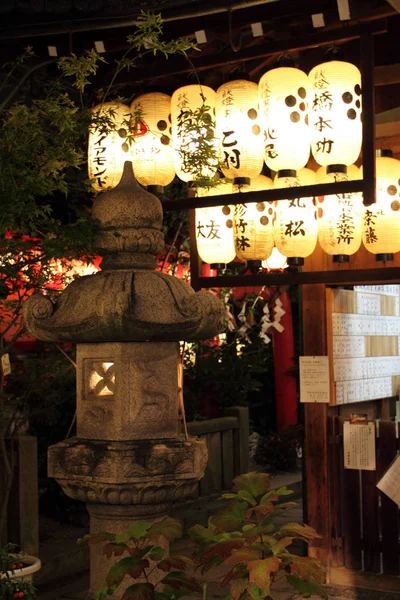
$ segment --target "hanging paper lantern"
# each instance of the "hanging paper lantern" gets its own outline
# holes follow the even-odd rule
[[[139,183],[145,186],[155,186],[162,188],[170,183],[175,178],[174,159],[174,154],[172,146],[171,131],[170,96],[162,93],[155,92],[141,95],[131,103],[131,111],[133,118],[133,132],[134,142],[131,147],[132,163],[135,176]]]
[[[261,173],[263,165],[263,144],[258,112],[258,93],[257,84],[246,80],[236,80],[224,84],[218,88],[216,95],[216,126],[220,166],[223,173],[226,177],[233,179],[234,183],[249,184],[250,180]]]
[[[256,203],[240,204],[234,206],[234,230],[236,253],[237,257],[243,261],[261,261],[267,259],[271,254],[274,245],[273,222],[273,211],[272,202],[260,202]],[[259,175],[251,180],[251,185],[245,188],[248,192],[268,190],[273,188],[273,183],[271,179],[262,175]]]
[[[290,200],[283,200],[275,201],[275,223],[274,228],[275,244],[281,254],[287,257],[289,265],[302,265],[305,257],[311,255],[317,243],[318,229],[313,198],[297,198]],[[278,173],[274,182],[275,188],[290,188],[315,184],[315,172],[305,168],[298,171],[290,170],[283,170]]]
[[[216,149],[216,142],[213,124],[215,120],[215,91],[205,85],[189,85],[178,89],[172,94],[171,103],[172,135],[174,152],[174,163],[176,173],[181,180],[188,182],[201,176],[212,177],[216,172],[218,164],[217,160],[205,166],[201,165],[196,169],[193,162],[200,145],[204,139]],[[204,107],[209,107],[202,119],[197,122],[197,127],[191,128],[194,124],[193,114],[197,114]],[[204,123],[204,127],[200,126]]]
[[[314,158],[322,166],[337,164],[350,165],[357,161],[360,153],[362,140],[361,103],[361,75],[359,70],[355,65],[346,62],[333,60],[314,67],[309,74],[309,83],[311,96],[309,121],[311,133],[311,147]]]
[[[376,203],[364,208],[362,231],[362,241],[367,250],[376,255],[376,260],[392,260],[392,254],[400,251],[400,161],[393,158],[391,150],[378,150],[376,161]]]
[[[317,197],[318,239],[323,251],[332,256],[335,262],[348,262],[349,256],[356,253],[361,244],[361,223],[363,211],[362,197],[359,192]],[[327,167],[322,167],[317,171],[316,178],[317,183],[329,183],[361,179],[359,170],[354,164],[347,167],[343,165],[332,165]]]
[[[269,71],[262,76],[259,83],[259,93],[261,117],[261,125],[263,130],[265,161],[268,167],[276,171],[287,169],[299,170],[308,163],[310,152],[310,131],[308,125],[309,95],[307,74],[298,69],[290,67],[280,67]]]
[[[233,228],[233,215],[232,206],[224,206],[200,208],[195,209],[196,231],[196,240],[198,253],[201,259],[206,263],[219,266],[224,265],[233,261],[235,257],[235,250]],[[213,188],[197,188],[197,193],[198,197],[203,197],[223,195],[232,193],[232,183],[223,181]]]
[[[128,134],[127,127],[130,117],[130,111],[129,106],[115,102],[107,102],[94,108],[93,109],[94,116],[100,118],[111,121],[113,128],[105,123],[104,127],[99,121],[89,133],[88,150],[88,172],[89,178],[93,180],[92,185],[96,191],[101,191],[106,189],[115,187],[121,179],[125,160],[130,160],[130,149],[129,145],[125,140]]]
[[[272,251],[271,256],[266,260],[262,262],[262,267],[269,270],[281,270],[285,269],[288,265],[287,264],[287,258],[279,252],[279,251],[275,246]]]

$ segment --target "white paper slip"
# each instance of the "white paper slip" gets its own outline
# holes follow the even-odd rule
[[[367,470],[376,470],[375,437],[375,423],[361,424],[351,424],[348,420],[344,424],[343,432],[344,454],[344,467],[348,469]]]
[[[384,475],[377,484],[377,488],[395,502],[400,509],[400,455],[397,456],[388,469]]]
[[[329,403],[330,395],[329,362],[327,356],[300,356],[300,402],[312,402]]]

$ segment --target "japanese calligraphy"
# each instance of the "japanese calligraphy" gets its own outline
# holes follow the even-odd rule
[[[285,225],[286,229],[285,232],[285,236],[289,236],[290,237],[300,235],[305,236],[305,230],[302,226],[304,225],[304,221],[300,220],[301,221],[297,221],[293,222],[292,220],[287,224]]]

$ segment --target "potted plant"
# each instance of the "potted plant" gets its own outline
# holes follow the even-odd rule
[[[32,582],[32,575],[40,569],[41,563],[39,559],[17,551],[15,545],[8,545],[0,550],[0,598],[3,600],[12,600],[18,598],[22,598],[25,600],[32,600],[36,598],[36,591]]]

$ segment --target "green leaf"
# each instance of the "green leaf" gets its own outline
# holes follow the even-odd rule
[[[233,499],[237,498],[238,495],[234,493],[225,493],[218,499]]]
[[[265,590],[260,588],[258,585],[253,582],[248,584],[247,589],[250,595],[253,600],[264,600],[269,594],[269,587]]]
[[[278,555],[284,551],[287,547],[291,545],[293,541],[293,537],[285,537],[273,543],[270,543],[271,547],[271,549],[274,555]]]
[[[150,559],[155,561],[159,561],[164,557],[165,551],[162,547],[158,546],[154,546],[150,552],[149,557]]]
[[[134,539],[135,541],[139,539],[147,537],[147,530],[151,527],[151,523],[145,522],[133,522],[128,528],[125,532],[116,536],[116,542],[124,542],[130,539]]]
[[[162,583],[165,584],[174,589],[183,590],[183,589],[201,593],[202,591],[202,586],[192,577],[188,576],[185,572],[179,571],[172,571],[163,578]]]
[[[193,564],[193,562],[190,558],[183,556],[171,556],[173,557],[168,557],[158,563],[157,568],[163,571],[170,571],[173,569],[177,569],[181,571],[185,571],[189,566]]]
[[[307,525],[302,525],[298,523],[289,523],[279,529],[279,535],[299,538],[303,539],[307,541],[319,538],[321,537],[314,529]]]
[[[270,586],[271,582],[271,573],[277,572],[279,570],[280,562],[278,558],[274,556],[269,557],[261,560],[251,561],[246,565],[249,571],[249,581],[258,585],[262,589]]]
[[[241,499],[242,499],[246,501],[253,506],[254,506],[258,503],[257,502],[253,495],[249,492],[245,490],[239,490],[238,494],[236,495]]]
[[[275,491],[275,493],[279,496],[285,495],[284,496],[288,495],[292,495],[294,492],[294,491],[289,489],[285,486],[284,486]]]
[[[326,573],[320,565],[318,561],[309,557],[301,557],[291,554],[287,554],[284,558],[284,562],[286,563],[290,561],[290,570],[291,574],[297,574],[305,581],[312,580],[320,584],[324,584],[326,580]]]
[[[270,488],[270,483],[269,476],[265,473],[249,472],[251,473],[243,474],[238,476],[233,480],[234,484],[233,491],[247,491],[255,497],[265,494]]]
[[[295,502],[285,502],[283,503],[277,504],[275,508],[278,509],[285,509],[292,508],[297,506],[297,503]]]
[[[152,600],[154,597],[154,586],[150,583],[137,583],[128,587],[125,591],[122,597],[122,600]]]
[[[286,578],[289,584],[302,594],[308,597],[311,595],[316,595],[327,600],[328,596],[324,590],[317,583],[304,581],[296,574],[287,574]]]
[[[168,541],[172,541],[182,536],[182,525],[180,521],[172,518],[168,516],[164,516],[161,520],[154,523],[150,527],[147,532],[147,536],[151,539],[157,538],[161,535],[165,537]]]
[[[146,568],[149,564],[147,560],[143,559],[139,556],[130,556],[122,559],[112,566],[107,574],[106,579],[107,584],[110,586],[116,585],[117,586],[121,583],[125,576],[125,575],[129,575],[133,578],[137,578],[141,576],[144,568]]]
[[[241,525],[244,518],[244,511],[241,504],[234,502],[231,503],[221,511],[219,512],[210,519],[211,523],[215,526],[217,532],[228,532],[237,530]]]
[[[188,530],[189,537],[197,543],[204,544],[215,540],[215,532],[210,529],[205,527],[201,525],[195,525]]]

